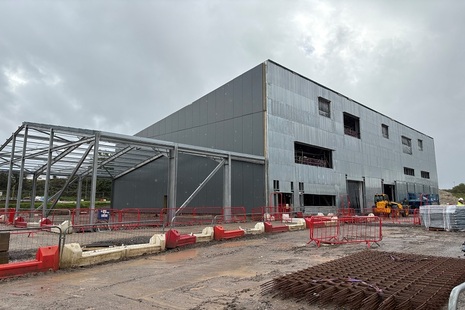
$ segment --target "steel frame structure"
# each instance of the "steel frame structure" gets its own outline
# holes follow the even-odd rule
[[[29,122],[24,122],[0,147],[0,171],[8,171],[8,181],[5,204],[5,211],[7,211],[11,197],[12,177],[14,172],[19,172],[19,179],[16,202],[16,211],[20,210],[20,203],[22,198],[23,180],[26,176],[32,177],[33,185],[31,200],[31,209],[34,208],[34,198],[36,194],[36,185],[38,177],[45,176],[44,202],[41,207],[44,218],[48,209],[52,209],[68,185],[74,182],[78,181],[77,208],[80,208],[82,185],[82,180],[87,177],[91,177],[91,185],[90,206],[91,210],[95,210],[97,178],[109,178],[114,180],[163,157],[168,158],[168,218],[173,220],[178,212],[188,204],[209,180],[223,167],[224,172],[223,185],[223,207],[226,215],[230,214],[231,202],[231,161],[238,161],[264,165],[265,157],[247,154],[231,152],[153,139],[93,130],[67,127]],[[181,206],[176,208],[178,153],[180,153],[209,158],[219,163],[213,170]],[[62,189],[52,195],[49,191],[50,178],[54,176],[66,177],[67,179]],[[46,203],[52,200],[55,202],[48,208]],[[90,222],[96,221],[91,217]]]

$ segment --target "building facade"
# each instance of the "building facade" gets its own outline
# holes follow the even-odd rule
[[[289,204],[293,208],[311,213],[331,211],[349,204],[359,212],[372,206],[374,193],[387,193],[392,200],[400,201],[409,198],[409,194],[438,195],[438,181],[433,138],[338,93],[272,61],[268,60],[160,121],[139,132],[137,136],[157,139],[221,150],[262,156],[266,157],[266,164],[233,163],[231,192],[232,196],[232,206],[244,206],[249,213],[254,207]],[[161,160],[143,167],[114,182],[114,203],[116,208],[158,206],[166,199],[166,185],[167,164]],[[211,158],[201,158],[185,155],[179,160],[178,179],[178,201],[184,200],[216,164]],[[191,202],[192,206],[221,206],[221,175],[213,177]]]

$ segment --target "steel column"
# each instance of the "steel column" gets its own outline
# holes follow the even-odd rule
[[[168,210],[167,215],[170,220],[175,217],[176,211],[176,207],[177,185],[177,178],[178,156],[178,146],[179,145],[175,144],[174,148],[169,150],[169,161],[168,184]]]
[[[223,192],[223,204],[224,220],[228,223],[231,219],[231,156],[229,155],[226,162],[224,166],[224,171]]]
[[[18,212],[20,208],[20,204],[22,196],[23,179],[24,175],[25,157],[26,153],[27,141],[28,130],[28,126],[25,126],[25,131],[23,143],[23,147],[21,159],[21,165],[19,179],[17,194],[16,208],[16,212]]]
[[[98,159],[99,153],[98,155],[99,147],[100,133],[96,133],[95,136],[94,150],[93,161],[93,166],[92,177],[91,188],[90,215],[90,224],[94,224],[94,214],[96,198],[97,177],[98,163]]]
[[[52,160],[52,152],[54,137],[54,128],[50,129],[49,144],[48,152],[47,156],[46,173],[46,177],[44,189],[44,201],[42,205],[42,217],[46,217],[46,213],[48,204],[48,193],[49,189],[50,179]]]

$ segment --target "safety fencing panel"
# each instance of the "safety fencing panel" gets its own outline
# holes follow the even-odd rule
[[[251,220],[254,221],[264,221],[264,216],[266,207],[257,207],[251,209]]]
[[[410,208],[406,207],[405,210],[407,214],[405,215],[398,215],[395,213],[379,215],[379,217],[383,224],[388,224],[407,225],[405,226],[412,225],[421,225],[421,220],[418,208]],[[373,208],[366,208],[361,211],[363,215],[373,214]]]
[[[309,243],[315,242],[319,248],[322,243],[329,244],[362,243],[366,243],[369,248],[372,243],[376,243],[382,240],[382,223],[379,217],[369,216],[338,217],[313,216],[308,222],[310,233],[310,239]]]
[[[261,220],[265,222],[273,222],[275,221],[280,222],[284,222],[284,223],[293,221],[292,220],[292,218],[302,218],[304,217],[302,212],[300,211],[294,211],[291,206],[287,208],[288,207],[277,208],[273,206],[269,206],[264,208],[264,213]]]
[[[172,224],[176,226],[210,225],[228,223],[242,223],[247,221],[247,216],[246,211],[244,207],[230,207],[229,212],[222,207],[198,207],[188,208],[186,207],[176,214],[173,223],[165,222],[167,225]],[[168,209],[163,209],[162,214],[167,214]]]
[[[47,210],[44,218],[42,210],[23,210],[21,209],[17,211],[15,209],[11,209],[5,212],[0,213],[0,223],[8,225],[13,225],[19,228],[25,228],[49,226],[58,225],[62,223],[71,219],[71,211],[67,209],[61,209]]]
[[[26,228],[4,228],[0,229],[0,233],[2,248],[1,254],[2,258],[2,263],[8,263],[34,260],[40,247],[59,246],[60,248],[61,242],[61,229],[56,226],[50,226],[48,227]]]

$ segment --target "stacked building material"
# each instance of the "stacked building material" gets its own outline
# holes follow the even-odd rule
[[[422,225],[429,229],[439,229],[449,231],[460,231],[465,230],[465,207],[461,206],[451,205],[430,205],[426,206],[420,206],[420,213]]]

